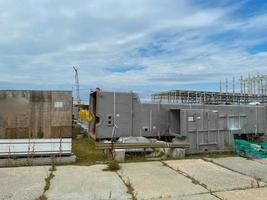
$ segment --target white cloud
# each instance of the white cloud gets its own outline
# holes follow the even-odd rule
[[[179,84],[202,83],[213,83],[225,78],[258,71],[267,73],[267,53],[249,53],[248,48],[267,41],[267,37],[262,35],[266,30],[266,14],[252,16],[244,19],[230,17],[238,11],[240,4],[236,4],[213,7],[208,7],[188,1],[145,1],[141,0],[135,1],[65,1],[67,2],[44,1],[0,1],[0,76],[1,82],[19,84],[33,84],[37,82],[52,87],[60,85],[68,87],[73,83],[73,76],[72,65],[79,66],[81,83],[86,89],[98,86],[109,89],[136,90],[142,92],[161,88],[172,89]],[[143,70],[116,71],[112,72],[106,69],[129,67],[130,66],[143,66]]]

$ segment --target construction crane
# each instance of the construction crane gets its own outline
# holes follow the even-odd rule
[[[80,92],[79,79],[78,72],[78,68],[75,68],[73,65],[73,68],[75,72],[75,76],[76,90],[76,94],[77,100],[78,112],[80,109],[81,100],[80,97]]]
[[[75,76],[76,90],[77,105],[78,109],[78,119],[82,121],[84,121],[91,122],[93,118],[90,112],[89,111],[89,110],[82,109],[81,107],[80,90],[79,79],[78,72],[78,68],[75,68],[73,65],[73,68],[75,72]]]

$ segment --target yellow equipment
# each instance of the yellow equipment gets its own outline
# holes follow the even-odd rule
[[[90,122],[93,120],[93,116],[91,114],[88,110],[80,109],[79,114],[79,118],[80,120],[84,120]]]

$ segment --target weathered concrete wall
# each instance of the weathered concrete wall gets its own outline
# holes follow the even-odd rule
[[[94,113],[95,119],[90,125],[91,134],[95,139],[111,138],[113,128],[115,123],[117,127],[115,137],[128,136],[161,137],[176,137],[180,139],[185,139],[189,141],[191,145],[191,150],[196,152],[210,150],[226,150],[232,148],[234,134],[264,134],[266,129],[266,106],[234,105],[195,105],[173,104],[141,103],[137,95],[133,93],[125,93],[101,92],[91,94],[91,112]]]
[[[67,137],[71,137],[72,123],[72,95],[70,91],[33,91],[21,90],[23,91],[15,90],[0,90],[0,138],[3,139],[30,138],[44,138]]]

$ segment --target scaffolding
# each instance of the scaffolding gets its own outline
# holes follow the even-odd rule
[[[163,92],[152,94],[152,99],[154,102],[171,103],[195,104],[212,104],[216,105],[223,104],[248,104],[253,102],[266,103],[267,103],[267,95],[253,95],[237,93],[234,94],[230,93],[211,92],[205,91],[199,91],[177,90],[173,90],[171,91]]]
[[[169,103],[195,104],[213,104],[217,105],[222,104],[238,104],[261,103],[267,103],[267,75],[262,75],[258,73],[256,76],[240,77],[240,83],[239,92],[236,91],[236,80],[233,76],[232,83],[232,91],[227,90],[229,89],[228,84],[229,84],[228,79],[225,79],[225,91],[223,91],[223,85],[224,85],[222,81],[220,81],[219,88],[219,92],[202,91],[180,90],[174,90],[163,92],[155,93],[151,95],[152,101],[156,102]]]

